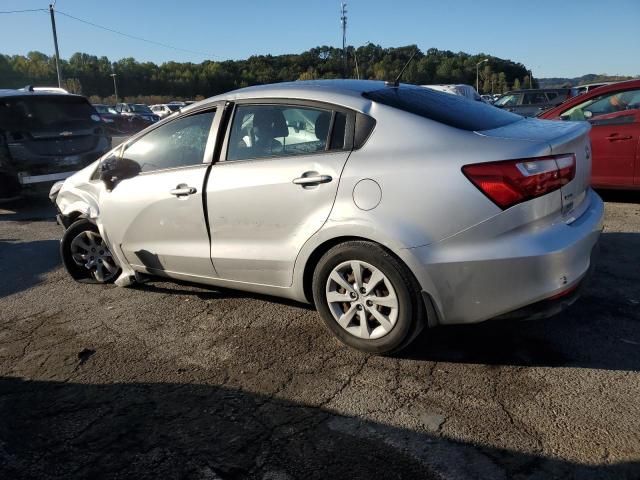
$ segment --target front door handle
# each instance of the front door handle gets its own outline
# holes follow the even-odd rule
[[[613,134],[608,136],[607,135],[606,139],[612,142],[614,141],[618,141],[631,140],[632,138],[632,136],[621,136],[618,134]]]
[[[322,184],[323,183],[327,183],[332,181],[332,177],[328,175],[315,175],[311,176],[304,176],[294,179],[293,184],[305,186]]]
[[[197,191],[197,189],[193,187],[190,187],[185,184],[180,184],[174,189],[170,190],[170,194],[173,195],[180,197],[178,196],[185,196],[195,194]]]

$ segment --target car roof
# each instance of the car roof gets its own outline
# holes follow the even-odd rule
[[[532,92],[537,92],[558,91],[566,91],[570,90],[570,87],[559,87],[557,88],[549,88],[527,89],[523,89],[508,91],[507,94],[525,93]]]
[[[564,103],[568,103],[569,101],[579,97],[581,99],[589,98],[592,94],[597,95],[601,95],[601,94],[619,90],[624,90],[632,88],[640,88],[640,79],[635,79],[631,80],[607,83],[589,90],[589,91],[578,96],[573,97],[568,101]]]
[[[40,97],[45,96],[52,97],[50,96],[71,97],[80,97],[85,98],[82,96],[73,94],[47,90],[42,90],[32,91],[20,89],[0,89],[0,97],[29,97],[33,96]]]
[[[277,98],[297,100],[305,100],[331,103],[362,111],[372,102],[363,97],[363,93],[391,87],[386,87],[384,81],[366,80],[334,79],[330,80],[316,80],[285,82],[247,87],[232,91],[212,97],[187,107],[189,110],[195,105],[201,105],[224,100],[230,101],[248,99],[266,99]],[[423,88],[416,85],[400,84],[398,88]]]

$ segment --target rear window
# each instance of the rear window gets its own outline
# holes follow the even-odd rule
[[[131,110],[136,113],[148,113],[146,114],[152,113],[150,109],[147,105],[141,104],[132,104],[134,105],[130,105]]]
[[[504,126],[522,119],[521,116],[501,110],[483,102],[469,100],[465,98],[420,87],[403,86],[398,88],[386,88],[364,93],[364,97],[376,102],[427,118],[460,129],[474,131],[488,130]]]
[[[63,96],[47,96],[36,95],[28,97],[8,97],[0,100],[0,129],[8,129],[17,130],[52,127],[79,122],[99,122],[100,120],[92,106],[83,97]]]

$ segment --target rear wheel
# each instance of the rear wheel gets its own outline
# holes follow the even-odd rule
[[[343,343],[362,351],[372,353],[394,353],[405,347],[415,336],[423,324],[424,309],[416,283],[408,269],[397,259],[379,245],[371,242],[351,241],[333,247],[320,259],[314,273],[313,290],[315,304],[326,325]]]
[[[108,247],[102,238],[96,225],[85,219],[80,219],[72,224],[66,231],[62,239],[60,248],[62,259],[66,269],[75,280],[90,283],[108,283],[114,280],[120,272],[120,268],[115,261]]]

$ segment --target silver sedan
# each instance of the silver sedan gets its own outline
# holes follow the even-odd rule
[[[527,119],[478,102],[419,87],[370,81],[337,80],[287,83],[246,88],[197,103],[143,131],[51,190],[59,211],[59,221],[66,229],[60,246],[64,265],[75,280],[127,286],[151,275],[249,291],[313,303],[330,331],[347,345],[370,353],[391,353],[405,347],[425,326],[479,322],[496,317],[538,317],[553,314],[574,301],[592,264],[591,256],[602,229],[603,201],[589,188],[591,161],[588,124]]]

